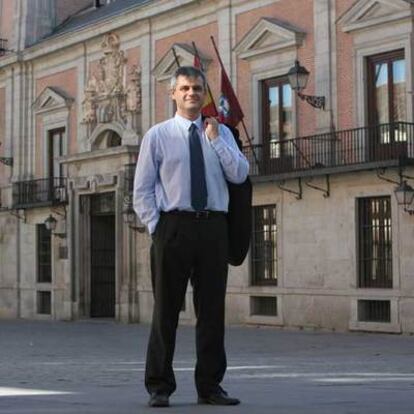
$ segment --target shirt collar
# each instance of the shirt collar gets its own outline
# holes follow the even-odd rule
[[[175,117],[175,119],[179,124],[180,125],[187,130],[189,129],[192,123],[194,123],[197,127],[199,131],[202,131],[202,127],[203,125],[201,114],[199,116],[196,120],[192,121],[179,115],[176,112]]]

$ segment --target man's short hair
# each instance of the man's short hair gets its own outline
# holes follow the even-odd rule
[[[173,90],[174,90],[176,86],[178,77],[181,76],[192,78],[201,78],[203,82],[203,86],[205,90],[207,87],[207,81],[205,76],[203,72],[199,69],[195,67],[191,66],[182,66],[178,68],[177,69],[171,79],[170,86],[172,91]]]

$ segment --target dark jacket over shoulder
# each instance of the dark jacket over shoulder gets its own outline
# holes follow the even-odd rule
[[[228,263],[234,266],[238,266],[242,264],[247,254],[249,247],[251,238],[252,208],[252,184],[248,176],[242,184],[235,184],[228,182],[229,198],[228,217],[229,252],[228,259]],[[239,132],[236,128],[226,125],[231,130],[240,150],[242,149],[242,144],[239,138]]]

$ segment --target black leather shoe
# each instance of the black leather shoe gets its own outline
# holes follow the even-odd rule
[[[215,393],[211,394],[208,396],[199,396],[198,399],[198,404],[220,405],[221,406],[237,405],[240,404],[240,400],[236,398],[229,397],[225,391],[224,390],[220,390]]]
[[[156,393],[152,393],[148,405],[151,407],[168,407],[169,405],[169,396],[168,394]]]

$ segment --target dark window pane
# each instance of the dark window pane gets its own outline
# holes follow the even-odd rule
[[[51,313],[51,292],[49,291],[38,291],[37,294],[37,313],[40,314],[50,315]]]
[[[37,280],[38,283],[51,283],[52,279],[51,264],[51,232],[47,230],[45,224],[37,224],[37,261],[38,265]]]

